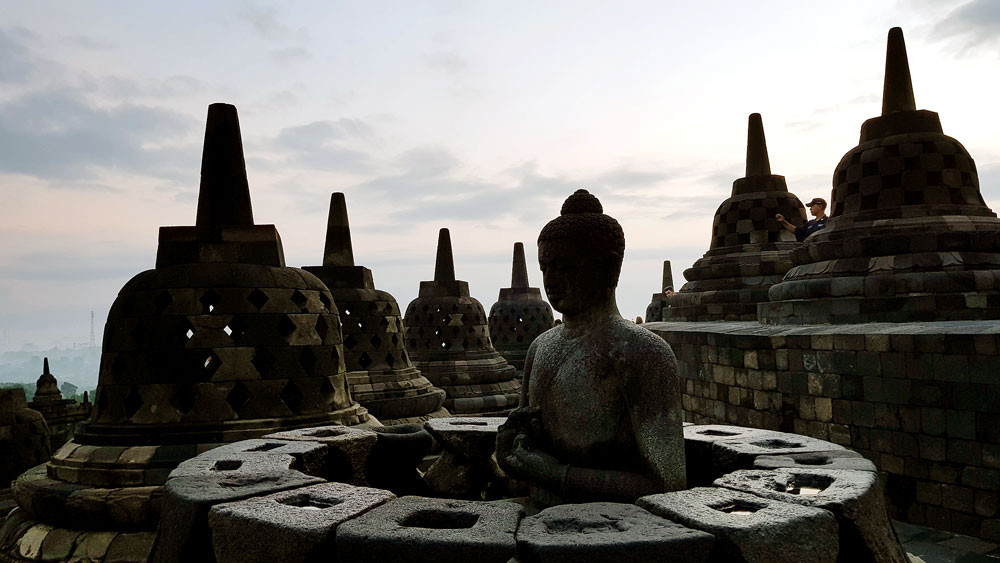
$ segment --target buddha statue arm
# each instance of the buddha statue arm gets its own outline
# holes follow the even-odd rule
[[[634,362],[626,371],[629,375],[624,385],[625,399],[639,453],[650,471],[650,477],[658,481],[659,492],[682,489],[686,486],[684,447],[681,409],[676,364],[671,351],[659,338],[651,335],[655,340],[650,343],[654,349],[642,355],[646,361]]]

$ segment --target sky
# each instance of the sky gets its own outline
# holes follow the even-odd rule
[[[617,299],[626,319],[641,315],[660,284],[662,260],[671,260],[677,287],[685,270],[708,249],[714,211],[730,194],[733,180],[743,175],[748,114],[762,113],[772,168],[799,198],[830,197],[832,173],[841,156],[857,144],[861,122],[880,113],[886,34],[892,25],[904,28],[917,106],[939,112],[945,133],[961,141],[977,162],[984,199],[994,209],[1000,207],[1000,108],[1000,3],[994,0],[774,1],[370,1],[67,2],[0,0],[4,15],[0,28],[0,351],[87,343],[93,310],[98,340],[115,294],[130,277],[154,266],[158,226],[194,224],[205,114],[210,102],[232,102],[239,111],[256,223],[277,225],[288,266],[320,264],[330,193],[346,193],[356,262],[372,269],[376,286],[393,294],[403,308],[416,296],[420,280],[432,279],[437,230],[447,226],[452,232],[456,273],[488,310],[509,281],[512,245],[525,241],[531,286],[541,286],[534,245],[539,231],[577,187],[591,190],[624,228],[627,245]]]

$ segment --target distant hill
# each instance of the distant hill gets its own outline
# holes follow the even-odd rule
[[[42,351],[10,351],[0,354],[0,386],[10,386],[6,384],[30,384],[30,397],[34,392],[34,385],[42,371],[43,358],[48,356],[51,372],[60,384],[69,383],[76,386],[80,395],[85,390],[93,390],[97,386],[101,353],[100,348],[88,348],[66,349],[54,348]]]

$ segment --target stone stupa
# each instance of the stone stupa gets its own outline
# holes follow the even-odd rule
[[[540,288],[529,287],[523,242],[514,242],[511,287],[499,289],[498,300],[491,308],[488,320],[491,339],[496,350],[520,373],[523,369],[528,347],[537,336],[553,327],[553,313],[551,307],[542,298]]]
[[[154,539],[164,481],[177,464],[222,443],[251,438],[280,430],[336,423],[355,425],[369,422],[367,411],[351,399],[346,379],[339,318],[332,296],[320,280],[306,271],[285,266],[281,241],[274,226],[254,224],[236,107],[214,103],[208,109],[196,227],[161,227],[155,268],[138,274],[125,284],[110,310],[105,327],[99,379],[91,422],[46,463],[20,475],[12,487],[18,507],[0,532],[20,555],[37,541],[44,553],[46,542],[75,538],[47,560],[100,560],[145,561]]]
[[[646,310],[645,322],[658,322],[663,320],[662,314],[662,310],[669,306],[668,298],[665,293],[666,288],[673,288],[676,293],[676,288],[674,288],[671,263],[666,259],[663,263],[660,291],[652,295],[651,301]]]
[[[306,266],[305,270],[315,275],[325,283],[332,294],[342,320],[344,354],[352,396],[385,425],[420,422],[433,417],[448,416],[448,411],[442,408],[446,392],[433,386],[412,364],[405,348],[402,317],[395,298],[387,292],[375,289],[371,269],[355,265],[348,217],[344,193],[332,193],[322,266]]]
[[[770,288],[770,302],[760,305],[760,321],[766,324],[849,323],[1000,319],[1000,219],[983,201],[974,160],[957,140],[944,135],[937,112],[916,109],[902,30],[894,27],[888,34],[882,114],[862,123],[859,145],[843,156],[834,173],[832,207],[827,227],[811,236],[791,255],[795,266],[788,271],[782,282]]]
[[[454,415],[479,414],[503,414],[518,406],[520,388],[515,369],[494,349],[490,336],[485,312],[480,302],[470,296],[468,283],[455,278],[451,241],[448,229],[440,229],[438,242],[434,281],[421,281],[418,297],[409,304],[404,320],[407,349],[415,365],[435,386],[445,390],[447,397],[444,406]]]
[[[774,217],[782,213],[794,226],[805,222],[805,209],[799,199],[788,191],[784,176],[772,175],[760,113],[749,116],[746,164],[746,176],[733,181],[732,195],[720,205],[715,215],[710,250],[683,273],[688,282],[676,294],[670,307],[662,310],[662,321],[681,321],[756,320],[758,302],[767,302],[769,288],[780,281],[787,270],[792,266],[790,253],[797,245],[795,235],[784,228]]]
[[[52,448],[56,450],[73,437],[81,423],[90,417],[92,406],[87,400],[82,404],[78,404],[72,399],[63,399],[56,379],[51,373],[47,356],[43,361],[43,372],[39,377],[36,383],[36,391],[32,401],[28,404],[29,408],[33,409],[41,413],[44,417],[48,426]]]

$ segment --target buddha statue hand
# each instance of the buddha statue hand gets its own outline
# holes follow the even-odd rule
[[[505,472],[518,479],[545,483],[549,486],[559,489],[566,467],[555,458],[540,449],[546,442],[541,422],[541,412],[539,408],[527,406],[515,409],[510,413],[505,423],[498,428],[496,455],[498,463]]]

